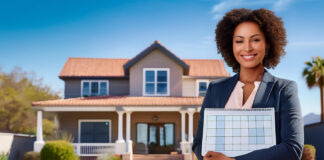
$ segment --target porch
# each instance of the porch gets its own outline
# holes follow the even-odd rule
[[[34,146],[34,151],[40,151],[44,143],[42,135],[42,127],[41,120],[43,111],[48,112],[56,112],[55,121],[55,127],[65,130],[72,127],[63,127],[68,123],[72,123],[72,121],[64,119],[64,124],[60,123],[61,119],[57,117],[67,114],[70,117],[77,117],[79,126],[76,134],[78,138],[74,141],[73,145],[75,148],[75,153],[82,157],[91,157],[98,156],[104,153],[117,154],[125,155],[124,157],[128,155],[133,159],[133,152],[135,156],[140,153],[144,154],[148,154],[149,147],[152,137],[150,132],[147,132],[148,134],[143,142],[148,142],[144,146],[139,147],[138,143],[142,137],[138,137],[139,133],[139,126],[145,127],[148,131],[154,128],[158,129],[154,132],[156,135],[156,144],[161,145],[162,143],[160,137],[171,137],[166,134],[163,136],[160,135],[161,129],[163,129],[165,134],[168,130],[165,125],[168,125],[173,124],[174,141],[172,140],[175,149],[169,151],[181,153],[186,157],[191,157],[191,145],[193,140],[194,126],[194,114],[198,114],[200,107],[172,106],[174,107],[164,106],[159,107],[153,106],[150,107],[146,106],[141,107],[137,106],[131,107],[127,106],[123,107],[73,107],[70,106],[66,107],[43,107],[37,111],[37,140]],[[111,129],[109,129],[109,135],[114,138],[109,138],[108,143],[86,143],[82,140],[80,127],[81,123],[84,119],[97,120],[105,120],[109,116],[111,120],[108,127],[115,126]],[[164,138],[163,143],[166,147],[168,140]],[[100,115],[108,115],[105,118]],[[115,118],[110,114],[116,114]],[[89,115],[95,115],[92,117]],[[91,108],[94,110],[89,110]],[[124,135],[126,136],[124,140]]]
[[[113,154],[115,151],[115,144],[113,143],[95,143],[97,144],[91,143],[73,143],[73,145],[75,149],[75,153],[77,153],[81,158],[81,160],[96,160],[98,156],[99,156],[104,153],[106,154],[109,153]],[[129,159],[138,160],[179,160],[190,159],[189,157],[193,155],[187,154],[186,157],[182,154],[178,154],[173,152],[169,154],[134,154],[130,155],[125,153],[122,157],[123,160],[131,160]],[[132,156],[132,158],[129,157]]]
[[[182,154],[133,154],[132,156],[133,160],[182,160],[187,159],[189,158],[184,158],[186,157]],[[80,157],[80,160],[97,160],[97,157]],[[123,155],[121,159],[125,160],[129,160],[130,158],[130,156],[128,155]],[[192,159],[194,159],[193,157]]]

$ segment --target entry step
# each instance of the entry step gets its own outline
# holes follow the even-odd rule
[[[181,154],[133,154],[133,160],[184,160],[184,156]]]

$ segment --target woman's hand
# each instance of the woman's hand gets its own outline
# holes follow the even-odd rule
[[[208,151],[204,157],[204,160],[235,160],[234,158],[230,158],[219,152]]]

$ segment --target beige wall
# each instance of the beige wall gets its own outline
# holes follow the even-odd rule
[[[110,79],[109,82],[109,94],[112,95],[129,95],[129,80],[127,79]]]
[[[80,97],[81,95],[81,80],[79,79],[67,79],[69,80],[64,80],[65,86],[64,93],[64,97],[67,98],[71,98]]]
[[[143,96],[143,68],[169,68],[170,70],[170,74],[169,72],[170,78],[170,96],[182,96],[182,82],[183,68],[176,62],[168,56],[163,53],[162,52],[162,51],[158,49],[155,49],[145,56],[132,66],[131,67],[129,72],[130,76],[130,95],[133,96]]]
[[[207,81],[205,80],[209,81],[209,83],[217,79],[204,79],[188,78],[183,78],[183,80],[182,85],[183,83],[182,90],[182,96],[197,96],[198,94],[198,81]]]
[[[10,133],[0,133],[0,143],[1,141],[0,150],[0,155],[3,154],[9,154],[9,153],[11,149],[12,143],[14,138],[14,134]]]
[[[196,81],[196,79],[183,79],[182,94],[182,96],[197,96]]]
[[[195,136],[197,131],[198,125],[199,116],[199,112],[195,112],[197,113],[194,113],[193,120],[193,131],[194,131],[193,135]]]

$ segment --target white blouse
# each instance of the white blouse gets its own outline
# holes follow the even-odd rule
[[[251,109],[252,107],[255,96],[260,84],[260,81],[255,81],[254,84],[255,86],[249,97],[243,106],[243,87],[245,84],[240,81],[238,81],[229,98],[225,106],[225,109]]]

